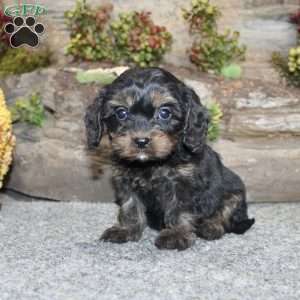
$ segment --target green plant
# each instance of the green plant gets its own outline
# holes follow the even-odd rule
[[[207,106],[210,116],[210,121],[208,129],[208,138],[210,141],[214,141],[217,140],[220,134],[220,122],[223,115],[221,108],[219,104],[214,102],[215,103],[211,103]]]
[[[114,62],[129,62],[143,67],[158,63],[170,48],[172,40],[171,34],[162,26],[155,25],[150,16],[150,12],[135,12],[121,13],[116,20],[110,23],[110,18],[112,6],[103,6],[93,9],[87,4],[85,0],[78,0],[76,6],[73,10],[65,12],[65,15],[71,36],[70,42],[66,49],[66,53],[80,59],[99,61],[106,60]]]
[[[231,32],[228,28],[224,33],[218,33],[217,20],[221,15],[220,10],[215,6],[210,4],[209,0],[192,0],[192,6],[190,10],[183,10],[183,17],[189,24],[189,29],[192,34],[196,36],[195,40],[189,52],[189,57],[192,63],[196,65],[201,71],[213,71],[217,73],[221,72],[222,68],[236,61],[241,61],[245,59],[246,46],[239,46],[239,32],[235,31]]]
[[[7,75],[14,74],[20,74],[33,71],[38,68],[46,67],[46,66],[50,65],[51,61],[51,53],[47,50],[30,51],[24,48],[9,48],[0,58],[0,77],[3,77]]]
[[[39,94],[35,93],[34,93],[27,99],[18,99],[14,105],[14,106],[10,107],[13,122],[24,122],[40,127],[42,127],[43,123],[45,119],[45,113],[43,105],[41,101],[41,98]]]
[[[86,0],[77,0],[75,8],[72,10],[65,12],[66,23],[70,31],[70,42],[66,48],[66,53],[71,55],[76,58],[95,61],[96,60],[103,60],[105,59],[114,60],[112,39],[108,32],[108,23],[112,9],[112,6],[108,5],[98,7],[93,9],[86,2]]]
[[[300,46],[297,46],[299,47],[290,48],[288,57],[284,57],[283,55],[278,52],[274,52],[272,55],[271,61],[272,65],[276,68],[280,75],[280,76],[286,80],[288,84],[296,87],[300,87]]]
[[[191,4],[192,6],[191,10],[183,9],[183,16],[185,20],[189,23],[189,29],[191,33],[200,33],[204,32],[208,33],[210,32],[214,32],[217,25],[217,18],[221,16],[221,12],[217,7],[210,4],[208,0],[192,0]]]
[[[138,65],[143,67],[155,64],[161,60],[163,56],[170,47],[172,39],[171,35],[165,28],[154,24],[151,18],[149,12],[131,12],[119,14],[119,19],[111,24],[112,35],[113,34],[118,55],[122,59],[124,59],[129,62],[133,62]]]
[[[226,66],[221,69],[221,74],[227,79],[239,79],[241,77],[242,71],[240,66],[236,64],[231,64],[227,66]]]

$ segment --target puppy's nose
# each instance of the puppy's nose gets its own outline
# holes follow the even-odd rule
[[[138,147],[139,148],[144,148],[149,144],[150,140],[149,138],[135,138],[134,141]]]

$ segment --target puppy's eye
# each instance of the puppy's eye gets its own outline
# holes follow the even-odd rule
[[[127,109],[123,107],[118,107],[115,111],[115,113],[118,119],[121,120],[126,120],[128,117],[129,113]]]
[[[158,114],[158,118],[162,120],[169,120],[171,117],[172,116],[171,111],[168,107],[161,107],[159,110]]]

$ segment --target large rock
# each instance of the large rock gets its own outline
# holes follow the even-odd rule
[[[7,183],[7,187],[31,195],[46,198],[69,201],[75,200],[88,201],[112,201],[113,193],[110,184],[111,169],[104,153],[90,153],[86,151],[84,132],[83,118],[85,107],[93,98],[99,89],[97,85],[82,86],[78,84],[70,73],[49,69],[7,79],[1,85],[5,90],[9,103],[13,103],[17,97],[29,94],[33,90],[41,93],[43,102],[48,107],[47,120],[42,128],[37,128],[21,124],[15,124],[14,129],[17,141],[14,165]],[[228,95],[222,99],[222,105],[227,103],[228,107],[224,107],[225,115],[224,130],[223,135],[236,140],[232,141],[222,139],[212,145],[222,156],[226,165],[239,173],[247,185],[249,200],[254,201],[299,201],[300,195],[299,177],[300,167],[300,139],[288,137],[300,134],[300,108],[299,97],[294,97],[276,92],[276,97],[261,87],[259,92],[244,92],[248,89],[259,90],[254,86],[248,86],[239,91],[239,96],[230,92],[226,88]],[[195,80],[185,80],[186,83],[194,88],[201,98],[205,101],[215,97],[216,91],[215,83],[199,82]],[[266,139],[270,134],[273,139]],[[102,147],[105,149],[105,139]]]
[[[113,198],[113,194],[110,185],[110,167],[105,168],[102,164],[98,171],[93,168],[94,163],[86,151],[84,145],[69,144],[63,141],[47,138],[35,143],[22,141],[18,140],[16,151],[15,159],[10,178],[6,187],[19,191],[28,195],[32,195],[36,197],[48,198],[56,200],[73,201],[110,202]]]
[[[290,97],[269,97],[260,91],[255,93],[249,93],[248,97],[235,99],[235,107],[231,110],[232,116],[228,124],[228,130],[231,136],[278,136],[283,134],[288,135],[300,135],[300,98]]]
[[[269,141],[261,140],[257,140],[233,142],[228,140],[220,140],[213,145],[215,150],[220,153],[224,163],[238,173],[245,182],[247,189],[248,199],[252,202],[267,202],[296,201],[300,201],[300,187],[299,183],[300,173],[300,141],[294,140]]]
[[[69,201],[73,200],[92,201],[112,201],[113,195],[110,186],[110,169],[103,163],[98,164],[99,158],[94,160],[92,155],[86,151],[83,120],[85,107],[93,98],[99,89],[97,85],[81,86],[75,81],[72,74],[51,68],[8,78],[0,83],[7,96],[8,102],[11,106],[19,97],[27,97],[34,91],[40,93],[43,102],[47,110],[47,118],[42,128],[38,128],[23,124],[14,124],[14,130],[17,140],[14,163],[6,187],[30,195],[57,200]]]

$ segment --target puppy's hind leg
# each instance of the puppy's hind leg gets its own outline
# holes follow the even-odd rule
[[[255,222],[254,218],[249,219],[247,212],[247,204],[245,200],[245,196],[242,194],[238,195],[232,194],[229,198],[224,201],[224,205],[223,212],[224,220],[226,227],[226,231],[230,233],[241,234],[245,233]]]
[[[124,243],[130,241],[138,241],[141,237],[144,229],[146,225],[146,220],[144,207],[142,203],[134,196],[130,197],[120,208],[118,218],[119,224],[105,230],[100,239],[106,242],[120,243]]]
[[[196,234],[200,237],[209,240],[213,240],[221,238],[225,233],[231,233],[242,234],[250,228],[254,223],[254,219],[249,219],[247,213],[247,206],[243,192],[239,193],[231,194],[224,199],[224,203],[222,208],[215,213],[212,217],[205,219],[200,218],[195,222]]]

